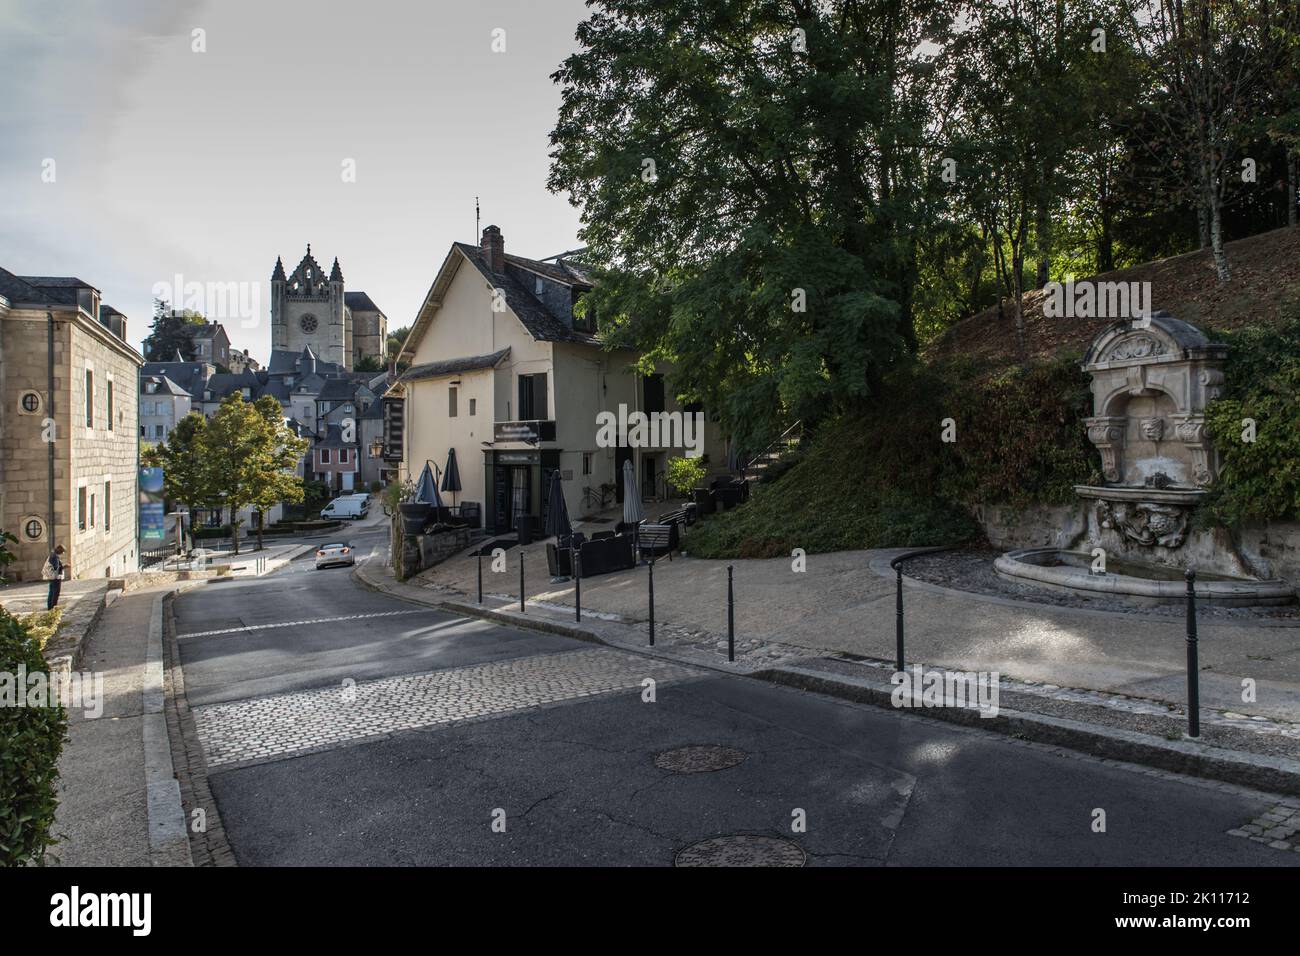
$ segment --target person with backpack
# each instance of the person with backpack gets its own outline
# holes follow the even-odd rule
[[[66,573],[66,567],[61,558],[65,550],[62,545],[58,545],[50,555],[42,570],[42,578],[49,581],[49,592],[47,602],[47,610],[51,610],[57,605],[60,594],[62,580]]]

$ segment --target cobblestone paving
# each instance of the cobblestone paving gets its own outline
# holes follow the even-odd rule
[[[657,684],[703,676],[699,670],[609,649],[600,648],[517,659],[296,692],[195,708],[193,714],[209,768],[270,760],[392,732],[504,714],[526,708],[624,690],[640,690],[644,679],[653,678]]]
[[[1268,811],[1240,828],[1228,831],[1228,835],[1248,838],[1253,841],[1265,844],[1275,849],[1300,852],[1300,841],[1296,838],[1300,830],[1300,806],[1289,804],[1279,804],[1270,807]]]

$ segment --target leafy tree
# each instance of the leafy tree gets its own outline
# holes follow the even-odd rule
[[[209,506],[217,502],[220,496],[214,464],[218,456],[209,440],[209,426],[207,420],[198,412],[192,412],[179,420],[172,429],[166,442],[157,444],[143,451],[141,455],[142,462],[151,467],[162,467],[164,475],[164,488],[167,499],[185,506],[189,516],[189,525],[192,530],[196,508]]]
[[[172,361],[178,350],[186,361],[194,361],[196,356],[192,338],[188,330],[189,326],[205,324],[206,320],[202,314],[190,310],[174,311],[165,300],[155,299],[153,321],[150,334],[143,342],[145,358],[152,362]]]
[[[916,345],[912,303],[918,280],[917,237],[934,219],[932,206],[942,200],[934,170],[945,88],[939,55],[960,6],[952,0],[871,0],[834,2],[755,0],[599,0],[577,34],[580,47],[553,77],[562,86],[562,105],[552,141],[551,189],[568,191],[582,209],[583,237],[601,281],[592,298],[608,342],[642,349],[647,364],[661,358],[674,362],[678,395],[710,404],[746,446],[762,447],[789,418],[816,418],[877,393],[884,369]]]
[[[265,395],[254,403],[246,403],[238,392],[225,398],[207,425],[207,441],[211,448],[221,450],[211,458],[215,487],[230,511],[234,551],[238,553],[239,510],[252,505],[264,511],[279,501],[302,501],[302,478],[296,474],[297,466],[309,443],[292,434],[284,423],[283,409],[274,398]],[[258,524],[258,549],[262,547],[262,525]]]
[[[372,372],[377,373],[385,370],[385,366],[383,362],[379,357],[367,355],[361,358],[354,366],[354,370],[360,372]]]

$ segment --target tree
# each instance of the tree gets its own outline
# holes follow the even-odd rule
[[[362,357],[354,366],[354,371],[361,372],[372,372],[376,373],[384,371],[386,367],[380,357],[367,355]]]
[[[253,504],[264,511],[279,501],[302,501],[302,481],[295,469],[309,442],[293,435],[285,425],[282,406],[273,397],[264,396],[253,403],[246,403],[238,392],[224,399],[207,426],[207,440],[211,448],[221,450],[211,458],[215,488],[230,511],[234,551],[238,554],[239,511]],[[262,547],[262,524],[259,520],[258,549]]]
[[[173,361],[178,350],[185,361],[195,361],[195,352],[192,338],[189,330],[191,326],[205,324],[207,319],[201,314],[191,310],[173,311],[165,300],[155,299],[153,321],[150,334],[143,342],[145,356],[148,361],[155,362]]]
[[[193,529],[195,508],[210,506],[220,498],[213,464],[217,457],[209,440],[207,420],[198,412],[191,412],[176,423],[166,441],[142,451],[141,460],[145,465],[163,468],[165,493],[168,500],[185,505],[189,518],[189,526]]]
[[[599,0],[577,34],[580,47],[553,77],[562,88],[562,106],[552,137],[550,189],[567,191],[582,210],[582,235],[600,280],[593,297],[607,342],[638,347],[647,362],[673,361],[678,396],[711,405],[744,445],[761,448],[789,418],[816,419],[878,393],[884,369],[916,348],[912,301],[918,280],[918,232],[929,229],[939,194],[935,130],[946,94],[941,50],[959,5],[951,0],[845,0],[838,2],[751,0]]]

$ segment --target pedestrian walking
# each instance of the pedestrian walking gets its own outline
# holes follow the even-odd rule
[[[58,545],[49,556],[42,570],[42,578],[49,581],[49,590],[47,602],[47,610],[52,610],[57,604],[59,599],[62,579],[66,573],[66,567],[61,558],[65,551],[63,545]]]

